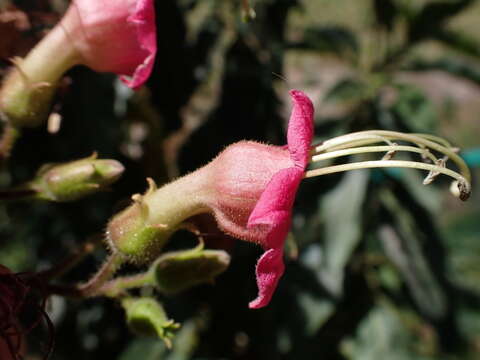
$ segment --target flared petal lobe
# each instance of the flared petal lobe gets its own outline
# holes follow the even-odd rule
[[[136,26],[137,33],[137,37],[140,41],[140,45],[146,53],[142,63],[135,67],[135,71],[128,77],[122,75],[120,79],[128,86],[133,89],[135,89],[142,85],[149,77],[153,68],[157,50],[156,25],[154,3],[152,0],[142,0],[137,2],[137,9],[134,15],[129,17],[128,21]]]
[[[312,102],[303,92],[296,90],[291,90],[290,95],[294,104],[288,126],[287,139],[288,147],[290,155],[296,166],[305,171],[308,162],[311,142],[313,137],[313,120],[314,110]]]
[[[298,186],[303,177],[303,171],[294,167],[281,169],[278,173],[274,174],[271,180],[260,197],[255,207],[249,217],[247,227],[252,228],[256,226],[264,227],[268,234],[264,242],[261,244],[264,249],[283,247],[284,240],[289,228],[292,208]]]
[[[249,303],[249,307],[254,309],[263,307],[268,305],[280,279],[283,274],[285,267],[283,261],[283,250],[278,248],[267,250],[258,261],[256,267],[256,274],[259,291],[257,298]]]
[[[284,271],[283,256],[283,246],[291,224],[292,209],[296,193],[308,162],[311,141],[313,136],[313,106],[310,99],[302,92],[293,89],[290,93],[294,105],[288,127],[288,149],[294,166],[283,169],[275,173],[260,197],[249,217],[247,227],[251,229],[262,227],[267,233],[261,245],[266,251],[257,264],[256,270],[257,284],[259,291],[258,297],[249,304],[249,308],[260,308],[268,304]]]

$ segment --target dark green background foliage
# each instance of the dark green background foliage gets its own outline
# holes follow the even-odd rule
[[[305,90],[316,104],[316,141],[348,132],[376,128],[400,131],[435,133],[461,146],[472,170],[480,165],[479,141],[480,79],[480,3],[474,0],[251,0],[257,16],[254,21],[243,23],[240,0],[160,0],[156,2],[158,29],[158,55],[154,71],[145,89],[133,95],[122,90],[114,76],[96,74],[83,67],[68,72],[68,82],[57,97],[57,109],[64,118],[60,132],[52,136],[43,129],[25,131],[0,179],[4,187],[29,179],[41,164],[82,158],[97,150],[101,157],[118,159],[127,167],[124,176],[109,191],[71,204],[27,203],[0,205],[0,262],[17,271],[42,269],[57,261],[92,234],[101,232],[110,216],[127,204],[131,194],[145,190],[148,175],[160,184],[205,164],[227,145],[244,138],[283,145],[285,125],[289,113],[288,88]],[[53,299],[51,306],[57,341],[53,359],[177,360],[182,359],[394,359],[478,359],[480,352],[480,210],[474,179],[474,195],[466,205],[451,197],[442,178],[425,188],[420,174],[408,171],[364,171],[304,180],[295,203],[292,233],[287,246],[286,272],[270,305],[262,310],[249,310],[246,304],[256,296],[254,265],[262,249],[244,242],[206,236],[206,247],[228,247],[233,259],[230,267],[212,286],[204,285],[171,297],[161,298],[170,317],[183,324],[169,352],[160,340],[133,337],[127,330],[121,308],[113,301],[98,299],[83,301]],[[54,14],[48,1],[16,0],[15,4],[37,22],[23,37],[37,37],[49,23],[38,21],[39,14]],[[66,276],[65,281],[82,281],[92,274],[106,253],[99,251]],[[182,231],[169,244],[170,250],[195,246],[195,237]],[[32,351],[41,346],[41,333],[29,338]]]

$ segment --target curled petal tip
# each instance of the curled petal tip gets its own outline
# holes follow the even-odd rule
[[[304,92],[300,90],[293,89],[289,91],[290,96],[298,99],[305,98],[309,99],[308,98]]]
[[[304,106],[306,111],[306,115],[311,115],[313,116],[314,109],[313,104],[310,98],[302,91],[293,89],[289,91],[291,98],[294,103],[294,105],[299,105]]]
[[[311,101],[306,94],[298,90],[291,90],[290,93],[293,103],[293,107],[288,127],[287,139],[288,141],[288,147],[291,157],[295,164],[295,166],[304,170],[307,166],[311,142],[313,137],[313,123],[314,109]]]
[[[145,59],[144,63],[138,66],[135,71],[132,77],[124,76],[120,76],[120,79],[125,85],[134,90],[136,90],[142,86],[148,79],[152,71],[154,63],[155,57],[155,52]]]
[[[279,247],[274,249],[270,249],[264,253],[257,263],[256,270],[258,291],[259,291],[257,298],[249,303],[249,308],[256,309],[266,306],[270,301],[272,296],[276,289],[279,280],[283,274],[284,270],[283,255],[283,250]]]
[[[142,63],[136,67],[131,78],[123,76],[120,78],[126,85],[135,90],[145,83],[149,77],[153,69],[157,48],[156,27],[154,1],[152,0],[142,0],[137,3],[137,7],[135,13],[129,17],[129,21],[135,25],[138,39],[140,47],[146,55]]]

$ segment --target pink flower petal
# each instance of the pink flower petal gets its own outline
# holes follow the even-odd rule
[[[129,86],[135,89],[142,85],[148,78],[152,70],[157,49],[156,38],[156,30],[154,0],[124,0],[120,1],[98,0],[73,0],[60,25],[62,30],[66,33],[68,41],[76,50],[81,58],[81,63],[99,72],[112,72],[121,76],[121,80]]]
[[[301,91],[294,90],[290,92],[293,104],[288,130],[288,145],[284,147],[273,146],[243,141],[228,147],[206,167],[205,173],[212,183],[205,195],[204,203],[212,212],[220,229],[231,236],[261,245],[265,252],[258,262],[256,270],[258,290],[258,297],[250,303],[250,308],[260,308],[268,304],[284,271],[284,266],[282,258],[284,243],[290,227],[292,208],[298,187],[303,178],[310,154],[310,146],[313,135],[313,105],[307,96]]]
[[[251,228],[255,226],[268,226],[270,234],[262,245],[266,249],[282,246],[290,224],[291,209],[294,201],[296,192],[300,182],[303,178],[304,172],[296,167],[282,169],[274,175],[261,195],[249,217],[247,228]]]
[[[250,216],[248,221],[247,228],[258,227],[265,226],[268,233],[262,245],[267,250],[258,261],[256,270],[257,282],[259,294],[257,298],[249,304],[250,308],[260,308],[268,304],[284,271],[284,266],[282,257],[284,242],[289,230],[291,222],[291,210],[299,183],[303,177],[303,171],[295,167],[280,170],[275,174],[265,189]]]
[[[257,282],[259,290],[259,293],[257,298],[249,303],[249,307],[257,309],[268,305],[280,279],[284,272],[283,255],[283,250],[279,248],[275,249],[271,249],[265,252],[259,260],[256,267]]]
[[[284,271],[284,266],[282,257],[284,242],[291,224],[291,212],[297,190],[308,162],[313,134],[313,106],[310,100],[303,92],[293,89],[290,93],[293,103],[293,107],[289,123],[287,136],[289,153],[294,166],[283,169],[274,174],[261,195],[249,217],[247,225],[249,229],[261,227],[266,227],[265,231],[268,233],[261,245],[267,250],[257,263],[256,271],[259,294],[257,298],[249,304],[250,308],[260,308],[268,304]]]
[[[131,78],[124,76],[119,77],[126,85],[135,90],[146,82],[152,71],[157,50],[155,14],[154,3],[152,0],[139,0],[134,14],[130,16],[127,20],[129,22],[136,25],[137,37],[138,37],[141,48],[145,50],[148,55],[145,58],[143,62],[137,66]]]
[[[296,166],[304,170],[307,166],[312,138],[313,136],[313,121],[314,109],[311,101],[306,94],[298,90],[291,90],[290,93],[293,104],[293,107],[288,126],[287,141],[291,157]]]

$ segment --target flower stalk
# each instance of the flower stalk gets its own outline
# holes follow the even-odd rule
[[[112,252],[107,259],[95,274],[85,283],[74,286],[50,285],[46,286],[46,291],[50,294],[55,294],[63,296],[82,298],[91,297],[102,296],[103,294],[100,289],[106,283],[112,278],[117,270],[124,264],[126,260],[124,256],[117,252]]]
[[[81,262],[84,258],[90,254],[101,244],[103,240],[103,236],[94,235],[85,242],[68,256],[60,262],[52,267],[46,270],[42,271],[37,274],[38,277],[46,281],[50,281],[54,279],[58,278],[62,276]]]
[[[3,166],[8,158],[9,158],[12,150],[17,140],[20,136],[20,131],[16,128],[7,123],[7,119],[4,119],[4,114],[3,116],[0,108],[0,122],[4,122],[4,126],[2,130],[3,133],[0,137],[0,166]]]

